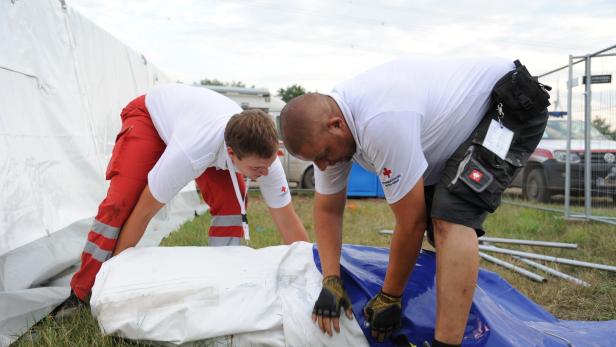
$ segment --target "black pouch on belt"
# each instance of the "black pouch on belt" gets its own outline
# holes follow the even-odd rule
[[[469,143],[460,146],[458,151],[465,151],[461,161],[455,163],[457,167],[457,172],[451,181],[447,183],[447,189],[461,198],[489,212],[494,212],[500,204],[502,193],[511,183],[528,158],[529,152],[518,146],[512,146],[504,159],[500,157],[483,146],[483,142],[491,122],[498,119],[497,109],[491,109],[484,117],[471,136]],[[514,144],[518,136],[514,136]]]
[[[485,148],[478,143],[473,143],[467,150],[464,158],[458,165],[458,169],[455,177],[447,186],[448,190],[464,200],[489,212],[494,212],[500,204],[503,191],[509,186],[514,178],[522,167],[527,155],[523,153],[509,152],[507,158],[503,160],[495,154]]]
[[[463,199],[489,212],[493,212],[500,204],[503,191],[507,188],[526,162],[532,150],[528,150],[523,135],[530,129],[543,128],[547,117],[547,108],[550,104],[548,90],[552,90],[549,86],[541,84],[532,77],[524,65],[517,60],[514,63],[516,68],[508,73],[498,80],[492,92],[492,106],[472,134],[468,148],[458,150],[465,150],[464,158],[457,164],[457,172],[453,180],[447,184],[447,189]],[[515,133],[511,146],[504,159],[482,146],[491,121],[497,121]],[[534,148],[535,144],[529,147]]]
[[[514,63],[516,68],[498,80],[492,92],[492,98],[496,104],[503,104],[504,114],[516,119],[521,125],[532,119],[546,115],[546,108],[550,105],[548,92],[552,87],[539,83],[528,71],[525,66],[521,64],[518,59]]]

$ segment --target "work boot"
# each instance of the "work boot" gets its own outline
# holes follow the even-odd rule
[[[87,308],[89,305],[85,302],[81,301],[75,294],[72,290],[68,298],[53,310],[50,314],[52,317],[59,320],[71,317],[73,316],[83,308]]]

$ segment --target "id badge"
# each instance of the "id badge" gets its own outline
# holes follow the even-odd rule
[[[497,120],[492,119],[486,135],[482,145],[502,159],[505,160],[507,154],[511,145],[513,138],[514,132],[501,125]]]
[[[244,222],[242,222],[242,226],[245,240],[249,241],[250,240],[250,236],[249,227],[248,223]]]

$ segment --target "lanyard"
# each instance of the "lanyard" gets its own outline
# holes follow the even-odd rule
[[[236,173],[235,168],[231,159],[228,154],[226,159],[228,168],[231,178],[238,203],[240,206],[241,215],[242,219],[242,226],[245,240],[250,241],[249,228],[246,211],[246,197],[248,190],[248,186],[250,179],[248,178],[246,185],[246,189],[245,194],[243,200],[241,194],[238,182]]]

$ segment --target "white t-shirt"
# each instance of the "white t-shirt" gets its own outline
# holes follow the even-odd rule
[[[353,160],[369,171],[378,173],[387,200],[390,204],[398,201],[410,191],[423,175],[425,185],[437,184],[447,159],[470,135],[487,111],[493,86],[501,77],[514,68],[513,62],[504,58],[485,57],[481,58],[401,58],[376,67],[336,86],[329,95],[337,102],[354,137],[356,148]],[[315,166],[316,191],[323,194],[333,194],[345,189],[352,162],[338,164],[321,171]]]
[[[168,203],[187,183],[200,176],[208,167],[216,167],[220,169],[227,169],[227,153],[224,141],[224,131],[229,118],[243,110],[234,101],[218,93],[203,87],[190,86],[181,84],[157,85],[146,94],[146,106],[156,129],[167,146],[164,152],[148,175],[148,184],[153,196],[161,203]],[[279,208],[287,205],[291,199],[285,174],[280,162],[277,158],[269,169],[268,175],[260,177],[257,181],[267,205],[273,208]]]

